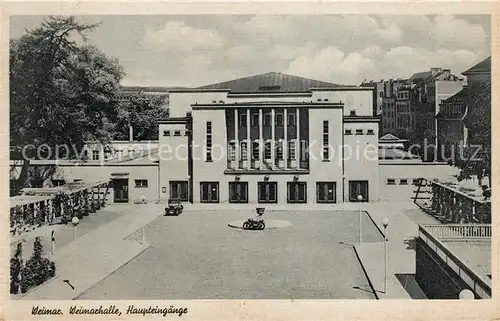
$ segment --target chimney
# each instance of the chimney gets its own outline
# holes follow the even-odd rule
[[[129,141],[132,142],[134,141],[133,134],[133,126],[131,125],[129,125]]]

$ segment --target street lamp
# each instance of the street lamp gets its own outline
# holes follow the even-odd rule
[[[76,241],[77,235],[77,225],[79,224],[79,220],[78,217],[74,216],[71,221],[74,227],[74,241]],[[74,258],[73,279],[76,284],[76,269],[77,263],[76,256]],[[74,253],[76,254],[76,252]]]
[[[360,206],[359,211],[359,244],[362,244],[362,211]],[[361,203],[362,199],[363,201],[363,197],[360,193],[357,197],[358,202]]]
[[[386,218],[384,218],[382,222],[384,230],[384,293],[388,292],[387,291],[387,245],[386,228],[387,228],[389,224],[389,220],[386,216]]]

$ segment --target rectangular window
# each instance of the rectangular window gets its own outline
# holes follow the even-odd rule
[[[295,114],[291,114],[293,113],[287,115],[288,119],[288,126],[295,126],[296,124],[296,119]]]
[[[258,113],[254,113],[250,116],[252,116],[251,121],[251,125],[254,127],[258,127],[259,125],[259,115]]]
[[[367,131],[367,135],[374,135],[374,130],[372,129],[368,129]]]
[[[323,161],[329,161],[329,122],[327,121],[323,121]]]
[[[93,150],[92,153],[92,160],[96,161],[100,159],[100,151],[98,150]]]
[[[270,160],[272,155],[271,156],[272,147],[272,143],[270,141],[266,141],[265,143],[264,150],[264,159],[266,160]]]
[[[288,159],[291,160],[295,160],[296,158],[296,142],[294,141],[289,141],[288,144]]]
[[[356,129],[356,135],[363,135],[363,130],[361,129]]]
[[[354,202],[368,202],[369,200],[369,182],[364,180],[359,180],[354,181],[349,181],[349,201]]]
[[[283,114],[281,113],[276,113],[275,118],[276,126],[282,127],[283,125]]]
[[[345,135],[352,135],[352,130],[350,129],[346,129],[345,131]]]
[[[207,121],[206,124],[206,160],[207,162],[211,162],[212,160],[212,123],[211,121]]]
[[[188,201],[188,181],[171,181],[169,182],[170,192],[170,199],[178,200],[183,201]]]
[[[252,158],[255,160],[260,160],[260,146],[259,142],[254,141],[253,143],[252,141]]]
[[[174,136],[181,136],[181,131],[180,130],[176,130],[175,132],[174,130]]]
[[[317,198],[317,203],[336,203],[336,182],[317,182],[316,186]]]
[[[271,118],[272,120],[271,114],[270,112],[266,112],[265,114],[264,112],[264,126],[271,126]]]
[[[163,131],[163,136],[170,136],[171,134],[170,130],[167,130]]]
[[[235,143],[236,142],[233,141],[229,142],[229,148],[228,159],[231,161],[235,161],[236,159],[236,148]]]
[[[284,159],[283,150],[283,141],[279,140],[281,141],[276,142],[276,157],[278,160],[282,160]]]
[[[287,195],[287,202],[290,203],[306,203],[307,201],[307,187],[306,182],[288,182],[287,185],[288,194]]]
[[[248,160],[248,145],[246,141],[242,141],[244,142],[241,142],[241,156],[240,154],[241,160],[246,161]]]
[[[247,120],[246,113],[242,113],[244,114],[240,114],[239,117],[240,118],[239,121],[239,127],[246,127],[247,125]]]
[[[277,203],[277,182],[258,182],[258,202],[261,203]]]
[[[219,182],[200,182],[200,195],[201,193],[200,202],[203,203],[219,203]]]
[[[138,188],[147,188],[148,186],[148,181],[143,179],[141,180],[135,180],[135,187]]]
[[[229,203],[248,203],[248,182],[229,182]]]
[[[400,179],[400,184],[398,185],[408,185],[408,180],[406,179]]]
[[[418,179],[413,179],[412,182],[413,185],[419,185],[421,180],[417,178]]]
[[[387,179],[387,185],[395,185],[396,183],[395,184],[395,179]]]

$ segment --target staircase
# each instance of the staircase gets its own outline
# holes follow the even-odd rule
[[[413,198],[413,202],[425,212],[437,220],[441,223],[446,224],[453,223],[449,218],[442,216],[435,212],[432,208],[432,190],[431,186],[432,186],[431,182],[424,178],[420,178],[419,183],[415,185],[417,188],[414,192],[415,194]]]

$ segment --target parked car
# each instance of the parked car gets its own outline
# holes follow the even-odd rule
[[[169,199],[168,201],[168,205],[165,209],[165,213],[164,216],[174,215],[177,216],[181,214],[183,210],[183,206],[180,200],[176,199]]]

